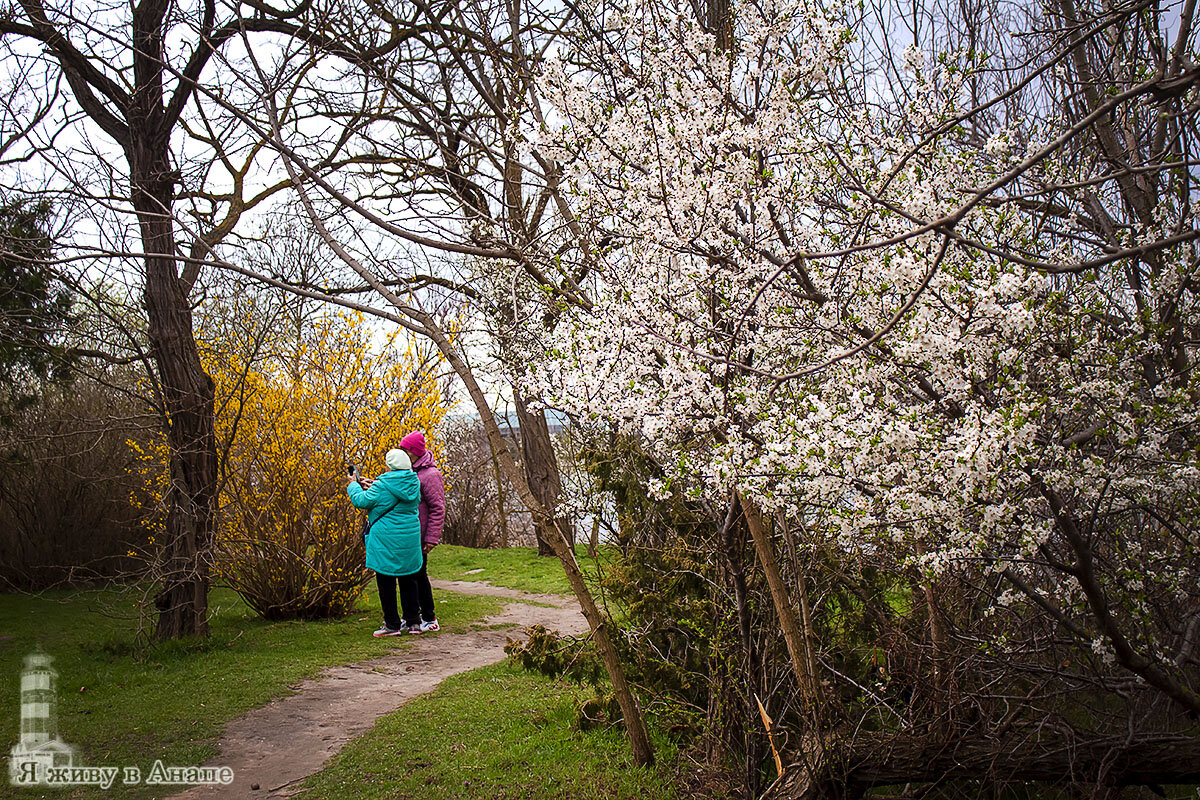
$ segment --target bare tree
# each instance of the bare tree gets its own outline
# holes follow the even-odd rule
[[[73,207],[95,212],[98,222],[91,242],[76,241],[77,253],[134,265],[147,321],[148,361],[159,412],[171,446],[171,489],[156,599],[159,638],[207,633],[208,552],[212,541],[218,462],[213,429],[213,383],[203,368],[194,339],[192,306],[203,257],[228,236],[243,213],[266,200],[281,187],[248,182],[258,153],[252,133],[248,138],[236,119],[213,119],[220,106],[205,101],[231,85],[211,76],[215,55],[241,35],[254,32],[291,36],[309,35],[294,19],[295,9],[202,3],[190,8],[170,0],[146,0],[130,5],[48,7],[40,0],[25,0],[0,10],[0,26],[11,90],[4,113],[11,122],[0,145],[8,172],[18,181],[73,199]],[[137,222],[130,241],[123,241],[122,229],[127,218]]]
[[[229,102],[224,106],[264,137],[279,154],[307,218],[333,256],[349,268],[349,282],[314,286],[299,278],[268,275],[210,255],[212,262],[284,289],[388,318],[436,345],[463,382],[480,415],[504,480],[513,487],[564,568],[587,618],[621,704],[636,762],[650,764],[654,757],[638,702],[626,680],[609,631],[612,624],[597,606],[578,568],[572,545],[573,534],[555,515],[557,469],[544,469],[545,481],[530,481],[508,449],[464,347],[464,335],[444,318],[463,298],[491,309],[493,318],[509,325],[554,308],[560,297],[587,303],[570,271],[544,272],[544,261],[524,253],[554,240],[580,243],[561,221],[541,238],[512,239],[516,232],[564,213],[555,188],[544,188],[530,200],[523,176],[531,170],[517,157],[516,124],[540,113],[526,105],[531,77],[524,50],[546,20],[539,10],[524,19],[515,8],[474,6],[406,9],[404,20],[377,7],[337,9],[338,38],[327,32],[269,62],[248,48],[251,67],[241,77],[263,101],[261,119]],[[471,272],[458,276],[413,270],[413,248],[461,257]],[[337,136],[311,137],[305,121],[316,115],[338,127]],[[504,358],[520,362],[520,343],[505,338]],[[468,146],[477,172],[466,173],[459,148]],[[502,264],[516,265],[516,283],[500,273]],[[479,96],[463,95],[464,85],[478,90]],[[356,299],[369,294],[383,307]],[[510,297],[515,284],[517,304],[495,298]],[[499,210],[480,213],[493,201]],[[330,56],[345,66],[330,68]],[[332,153],[352,153],[338,160]],[[528,425],[532,437],[540,426]]]

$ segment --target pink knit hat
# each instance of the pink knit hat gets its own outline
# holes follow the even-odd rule
[[[422,432],[418,431],[414,431],[405,436],[400,443],[400,447],[410,452],[414,461],[418,459],[426,453],[426,441]]]

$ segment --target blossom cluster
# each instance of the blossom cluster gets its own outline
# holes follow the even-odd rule
[[[687,3],[632,0],[623,11],[592,23],[616,32],[601,54],[563,51],[541,78],[557,124],[543,131],[536,145],[559,160],[580,219],[604,234],[592,274],[594,306],[564,310],[540,356],[531,350],[525,380],[531,392],[583,419],[608,421],[640,439],[667,475],[650,490],[721,500],[734,486],[768,511],[803,518],[849,557],[889,550],[928,575],[967,567],[1025,572],[1068,605],[1083,602],[1076,584],[1049,579],[1035,561],[1063,538],[1048,497],[1060,498],[1078,518],[1101,519],[1115,532],[1105,551],[1113,589],[1136,615],[1150,594],[1195,592],[1200,459],[1191,432],[1196,430],[1198,377],[1191,370],[1170,374],[1163,326],[1157,313],[1138,313],[1111,267],[1057,278],[1046,265],[1068,267],[1093,255],[1067,237],[1051,237],[1015,202],[973,203],[974,189],[995,184],[1043,145],[1044,137],[1000,129],[975,146],[949,135],[964,108],[963,67],[944,59],[930,66],[914,51],[904,86],[889,94],[834,81],[847,64],[851,35],[835,9],[800,0],[765,4],[733,3],[736,32],[728,50],[694,18]],[[1200,322],[1194,296],[1179,289],[1196,271],[1187,247],[1163,251],[1149,302],[1171,305],[1186,330]],[[1189,209],[1163,207],[1163,231],[1192,223]],[[1050,154],[1029,172],[1068,171]],[[1037,260],[1005,257],[1012,252],[1037,253]]]

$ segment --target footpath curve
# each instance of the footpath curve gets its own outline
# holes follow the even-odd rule
[[[453,634],[443,633],[404,637],[411,644],[401,652],[342,666],[326,668],[320,675],[293,686],[295,693],[275,700],[228,723],[218,745],[220,751],[206,765],[232,767],[235,777],[230,786],[196,786],[171,796],[173,800],[208,800],[212,798],[283,798],[300,792],[299,783],[321,769],[346,743],[370,729],[378,717],[394,711],[410,699],[433,690],[446,677],[503,660],[503,647],[514,632],[513,627]],[[482,625],[518,625],[516,633],[535,623],[571,636],[588,631],[576,600],[560,596],[532,594],[478,582],[434,580],[433,588],[465,594],[488,595],[512,599],[500,613],[483,619]],[[528,602],[549,604],[536,607]]]

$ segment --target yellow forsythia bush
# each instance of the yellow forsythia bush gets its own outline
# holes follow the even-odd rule
[[[357,462],[361,474],[372,476],[383,470],[384,454],[412,429],[434,432],[446,414],[439,358],[402,339],[398,331],[380,342],[359,316],[328,315],[312,323],[271,357],[248,363],[230,349],[208,345],[206,365],[217,384],[217,439],[225,444],[215,558],[215,574],[266,619],[338,617],[351,612],[371,574],[365,568],[361,516],[345,498],[345,465]],[[430,437],[435,452],[440,443]]]

